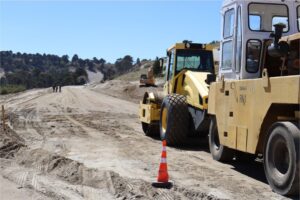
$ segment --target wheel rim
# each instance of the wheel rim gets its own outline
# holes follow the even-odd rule
[[[218,132],[214,132],[213,137],[214,144],[214,148],[217,150],[219,150],[220,146],[220,140],[219,142]]]
[[[273,147],[271,151],[273,152],[272,155],[271,159],[274,167],[276,169],[277,173],[284,175],[287,173],[290,165],[290,158],[289,153],[286,142],[284,138],[280,136],[278,136],[274,138],[274,145],[272,145]]]
[[[162,130],[165,134],[167,127],[167,108],[163,108],[162,112],[162,116],[161,123]]]

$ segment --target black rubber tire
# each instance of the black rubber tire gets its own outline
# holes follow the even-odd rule
[[[181,146],[185,144],[189,125],[189,117],[187,104],[186,99],[186,97],[181,95],[176,94],[173,94],[166,96],[163,101],[161,108],[160,121],[159,125],[160,129],[160,135],[162,140],[166,140],[168,146]],[[166,109],[167,116],[166,117],[166,127],[165,132],[162,126],[162,120],[163,110]]]
[[[187,137],[194,138],[200,135],[200,133],[195,130],[195,127],[192,116],[191,115],[190,113],[189,115],[189,127],[188,131],[189,130],[187,134]]]
[[[290,122],[278,122],[273,124],[270,130],[266,141],[264,155],[264,166],[266,177],[273,191],[282,195],[299,195],[299,180],[300,158],[299,150],[300,146],[300,134],[299,125],[296,125]]]
[[[220,161],[223,162],[230,161],[233,159],[234,155],[234,150],[228,148],[220,144],[219,140],[217,124],[216,117],[212,115],[211,120],[209,132],[209,146],[211,154],[214,160]]]
[[[153,137],[159,136],[160,135],[159,130],[159,123],[153,123],[149,124],[142,122],[142,126],[143,132],[144,132],[146,136]]]

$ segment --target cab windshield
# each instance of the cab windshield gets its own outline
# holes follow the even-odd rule
[[[254,3],[250,3],[249,6],[248,11],[249,15],[248,17],[250,30],[255,31],[265,32],[269,32],[274,31],[274,25],[280,23],[286,25],[286,28],[282,31],[287,32],[289,29],[289,25],[288,8],[286,5],[280,4],[274,4]]]
[[[212,53],[211,51],[199,50],[188,50],[184,49],[186,50],[177,50],[176,55],[176,74],[180,72],[183,69],[187,69],[189,70],[198,71],[213,72],[213,58]]]

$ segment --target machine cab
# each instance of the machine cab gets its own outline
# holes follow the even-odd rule
[[[299,15],[300,13],[300,2],[283,0],[256,0],[252,1],[244,0],[225,0],[221,11],[222,17],[221,48],[220,68],[218,76],[220,79],[223,75],[225,79],[248,79],[261,77],[262,71],[262,67],[264,63],[264,47],[266,40],[271,40],[270,35],[274,30],[274,24],[285,24],[283,31],[283,36],[299,33],[300,25]]]
[[[164,86],[164,91],[169,94],[173,92],[175,82],[175,78],[181,71],[186,70],[210,73],[214,74],[214,63],[212,50],[213,46],[209,45],[193,43],[186,41],[182,43],[177,43],[168,49],[167,50],[167,63],[164,74],[165,74],[165,78],[166,82]]]

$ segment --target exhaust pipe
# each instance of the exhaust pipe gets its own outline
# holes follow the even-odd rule
[[[287,42],[281,41],[279,42],[282,36],[283,30],[287,26],[284,24],[274,24],[275,32],[270,34],[270,37],[273,38],[273,42],[268,48],[268,54],[273,57],[283,57],[287,55],[289,51],[289,44],[288,46]]]

